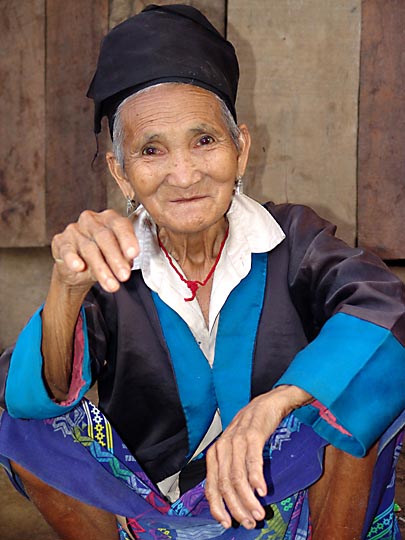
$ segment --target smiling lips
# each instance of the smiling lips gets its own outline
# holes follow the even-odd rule
[[[203,199],[207,197],[203,195],[199,195],[201,196],[188,197],[186,198],[184,197],[172,200],[171,202],[174,203],[188,203],[198,201]]]

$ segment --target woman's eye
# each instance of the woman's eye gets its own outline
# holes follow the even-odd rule
[[[208,135],[203,135],[199,140],[199,145],[208,145],[213,143],[214,141],[213,137],[212,137]]]
[[[148,146],[149,147],[145,147],[142,151],[142,155],[149,156],[156,155],[158,152],[157,148]]]

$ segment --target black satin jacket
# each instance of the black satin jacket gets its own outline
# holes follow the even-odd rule
[[[287,204],[279,205],[268,203],[266,207],[285,232],[287,238],[268,254],[267,282],[263,307],[256,340],[251,383],[252,398],[271,389],[292,361],[297,353],[316,337],[325,321],[337,312],[353,315],[389,329],[405,345],[404,288],[400,280],[391,273],[377,257],[360,249],[348,247],[345,243],[334,237],[335,227],[322,219],[307,207]],[[98,382],[100,407],[153,481],[158,482],[184,467],[188,448],[186,423],[169,354],[150,292],[144,282],[140,271],[133,271],[130,279],[114,294],[107,293],[97,286],[92,289],[85,303],[93,376]],[[4,388],[11,351],[4,353],[0,363],[0,387]]]

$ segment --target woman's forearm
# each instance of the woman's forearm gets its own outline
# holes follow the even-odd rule
[[[74,336],[77,321],[83,301],[90,287],[80,288],[69,286],[61,282],[58,276],[58,272],[54,268],[51,284],[42,314],[42,340],[43,374],[47,388],[52,397],[59,401],[64,401],[68,394],[72,373]]]
[[[68,225],[64,231],[53,238],[52,245],[52,254],[55,261],[49,293],[42,314],[42,339],[43,375],[50,395],[58,401],[64,401],[68,393],[72,374],[73,354],[73,345],[76,325],[82,303],[87,293],[97,281],[105,291],[112,293],[118,290],[121,282],[125,281],[130,277],[132,261],[140,252],[131,221],[119,215],[112,209],[99,213],[88,211],[83,212],[76,223]]]

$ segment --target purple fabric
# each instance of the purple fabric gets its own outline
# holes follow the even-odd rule
[[[185,493],[172,505],[162,497],[102,413],[90,401],[84,400],[81,404],[68,414],[49,420],[20,420],[11,418],[7,413],[3,413],[0,426],[0,455],[17,462],[57,489],[78,499],[116,514],[127,516],[129,525],[135,532],[137,538],[148,540],[169,537],[187,540],[191,535],[199,540],[212,539],[256,539],[266,537],[276,540],[310,540],[311,534],[307,492],[306,488],[318,479],[322,471],[323,450],[327,443],[306,426],[298,421],[294,415],[289,415],[280,425],[267,443],[264,450],[265,474],[268,486],[268,494],[262,501],[263,505],[272,505],[274,517],[260,524],[260,528],[248,532],[242,527],[225,530],[211,517],[204,492],[204,482]],[[396,540],[400,538],[390,506],[393,495],[393,468],[401,439],[397,433],[386,445],[380,455],[374,478],[372,494],[365,527],[370,531],[362,537],[370,539]],[[384,536],[372,535],[374,528],[380,535],[382,526],[389,532]]]
[[[173,504],[169,504],[159,493],[102,414],[93,404],[85,400],[68,414],[49,420],[24,420],[14,419],[4,412],[0,427],[0,454],[17,462],[57,489],[82,501],[117,514],[129,516],[131,525],[138,530],[138,538],[157,538],[156,530],[163,529],[175,530],[177,537],[187,538],[192,531],[203,538],[257,538],[261,530],[247,531],[242,528],[225,531],[211,516],[204,492],[204,481],[185,494]],[[269,488],[269,495],[263,499],[263,504],[280,503],[275,524],[282,528],[286,528],[297,504],[301,508],[306,495],[304,489],[318,478],[322,471],[323,448],[327,443],[291,415],[281,424],[265,447],[265,474]],[[301,513],[296,511],[292,526],[297,527]]]

